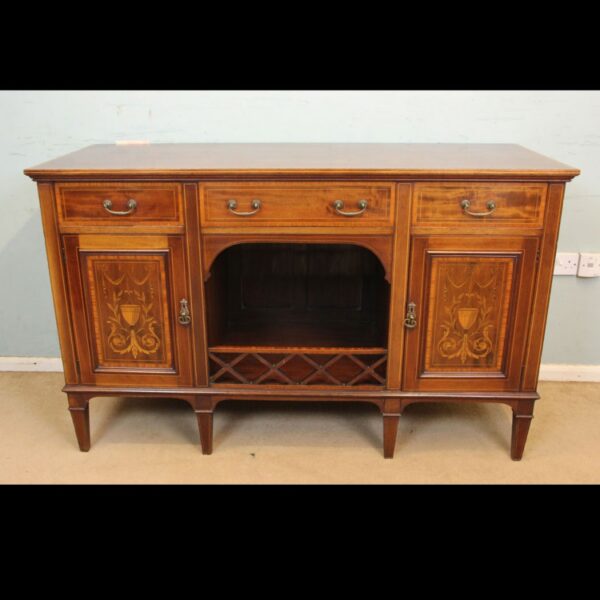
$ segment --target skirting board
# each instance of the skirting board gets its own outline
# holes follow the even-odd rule
[[[41,372],[63,372],[62,360],[59,358],[37,357],[0,357],[0,372],[13,372],[18,371]]]
[[[600,382],[600,365],[579,365],[557,364],[542,364],[540,371],[540,380],[547,381],[570,381],[593,382]],[[22,371],[31,372],[62,372],[62,362],[60,358],[35,357],[0,357],[0,372]]]
[[[539,379],[543,381],[568,381],[591,382],[600,382],[600,365],[579,365],[557,364],[541,364]]]

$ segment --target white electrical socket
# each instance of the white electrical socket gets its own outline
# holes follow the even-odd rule
[[[553,274],[556,275],[574,275],[578,274],[579,253],[570,253],[564,252],[562,253],[557,253],[556,256]]]
[[[600,254],[596,253],[580,253],[580,259],[577,274],[580,277],[600,277]]]

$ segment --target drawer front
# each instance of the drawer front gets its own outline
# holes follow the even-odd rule
[[[181,225],[183,221],[181,185],[173,183],[142,183],[126,183],[104,184],[94,183],[68,183],[56,184],[58,204],[58,217],[60,225],[75,226],[105,225],[125,227],[135,225],[157,226],[164,225]]]
[[[539,228],[543,227],[547,188],[547,184],[507,183],[424,182],[415,184],[412,222],[413,226],[437,227],[512,226]]]
[[[227,227],[286,226],[363,227],[367,226],[388,227],[393,226],[394,202],[394,185],[386,183],[355,184],[351,183],[264,183],[207,183],[201,186],[201,218],[203,227]]]

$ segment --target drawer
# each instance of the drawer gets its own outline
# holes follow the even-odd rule
[[[56,184],[59,225],[76,226],[104,225],[129,227],[136,225],[158,226],[183,224],[182,198],[181,185],[174,183],[119,183],[64,183]]]
[[[412,219],[412,224],[416,226],[435,227],[514,226],[539,228],[543,226],[547,187],[545,183],[527,183],[431,182],[415,183]]]
[[[394,185],[387,183],[371,183],[365,184],[316,182],[290,183],[262,182],[233,183],[205,183],[201,188],[201,219],[203,227],[232,227],[279,226],[363,227],[367,226],[388,227],[393,226],[394,204]]]

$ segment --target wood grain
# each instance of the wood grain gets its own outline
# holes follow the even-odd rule
[[[168,298],[169,293],[167,272],[168,256],[167,252],[149,255],[113,254],[79,251],[84,280],[84,292],[92,317],[93,338],[95,342],[95,362],[97,370],[109,370],[116,367],[128,367],[132,369],[152,368],[169,372],[175,372],[171,333],[172,327],[171,309]]]
[[[56,217],[56,207],[52,184],[40,183],[38,189],[41,213],[53,300],[65,380],[66,384],[74,384],[80,382],[77,367],[77,361],[71,316],[69,306],[69,292],[63,262],[63,249]]]
[[[471,254],[467,256],[449,256],[431,257],[431,284],[428,301],[429,306],[424,364],[424,372],[463,372],[498,373],[503,371],[503,365],[506,354],[506,338],[510,305],[514,294],[514,272],[519,256],[482,257]]]
[[[225,353],[217,347],[209,348],[210,384],[277,385],[305,386],[326,385],[335,387],[352,388],[366,386],[385,387],[386,380],[387,352],[382,348],[376,355],[371,348],[368,352],[363,353],[358,349],[350,351],[347,347],[326,352],[324,348],[303,348],[285,351],[279,348],[261,348],[260,350],[241,347],[234,353],[230,346]]]
[[[397,193],[397,202],[396,225],[394,239],[393,262],[393,271],[391,283],[389,328],[388,333],[388,381],[387,385],[389,389],[399,389],[401,385],[402,367],[404,356],[404,321],[407,299],[407,286],[410,250],[410,237],[409,232],[411,208],[412,188],[411,184],[398,184]]]
[[[25,170],[25,174],[35,179],[101,178],[108,179],[146,177],[175,179],[198,178],[257,178],[274,177],[279,179],[294,178],[372,178],[413,179],[438,177],[451,178],[500,178],[553,180],[568,180],[579,174],[579,170],[514,144],[279,144],[152,144],[136,146],[94,145]]]
[[[311,243],[260,243],[238,244],[224,250],[212,264],[210,277],[206,283],[208,333],[210,345],[317,346],[385,346],[387,339],[389,285],[385,281],[383,268],[377,257],[363,247],[353,244],[321,243],[317,236]]]
[[[233,353],[235,354],[243,352],[256,353],[279,353],[286,354],[304,352],[311,354],[338,354],[343,352],[347,352],[353,354],[374,354],[383,354],[387,351],[385,347],[374,347],[370,346],[366,347],[347,346],[347,345],[338,347],[332,346],[327,347],[323,346],[319,347],[295,346],[260,346],[256,345],[250,346],[215,345],[210,347],[211,352],[224,353]]]
[[[524,366],[522,389],[526,391],[534,391],[537,386],[549,305],[553,274],[565,188],[565,184],[551,184],[549,187],[547,212],[543,238],[541,244],[535,294],[531,310],[532,319],[527,348],[527,354]]]
[[[194,358],[195,380],[196,385],[203,386],[208,384],[208,362],[206,346],[207,342],[206,309],[205,292],[202,278],[194,275],[202,272],[201,244],[199,227],[198,196],[197,186],[192,184],[185,184],[184,189],[186,236],[186,249],[187,267],[190,279],[190,307],[192,315],[193,347]]]
[[[114,385],[109,386],[82,384],[64,386],[62,392],[88,394],[90,398],[115,395],[134,396],[142,395],[149,398],[160,398],[171,397],[191,402],[196,398],[213,398],[216,402],[226,398],[281,401],[287,399],[314,401],[324,400],[339,401],[368,401],[381,405],[385,399],[400,400],[403,405],[419,402],[441,402],[445,401],[460,402],[499,402],[516,407],[519,400],[537,400],[540,396],[535,392],[487,391],[411,391],[382,389],[372,390],[351,390],[331,389],[330,385],[323,388],[308,388],[300,386],[294,389],[286,388],[284,393],[278,388],[238,387],[234,389],[226,387],[189,387],[184,390],[177,387],[168,387],[160,388],[140,386],[135,387]]]
[[[73,423],[80,451],[84,452],[88,452],[91,446],[89,407],[89,403],[90,395],[83,393],[67,393],[69,410]]]
[[[533,417],[533,413],[535,402],[534,400],[521,400],[513,408],[512,437],[511,435],[511,458],[516,461],[522,460],[522,458],[529,430]]]
[[[393,459],[395,449],[397,433],[399,422],[399,415],[393,414],[389,414],[383,413],[383,438],[384,458]]]
[[[394,185],[389,183],[371,183],[364,185],[339,182],[331,183],[285,183],[272,181],[256,183],[207,183],[200,186],[200,203],[203,228],[222,227],[250,228],[264,225],[296,227],[300,222],[305,226],[334,226],[344,229],[373,226],[392,227],[394,212]],[[227,202],[233,199],[237,202],[237,211],[252,211],[251,202],[258,199],[261,203],[260,209],[253,216],[237,216],[227,209]],[[344,203],[343,211],[354,212],[359,210],[358,203],[363,200],[368,202],[368,208],[361,214],[350,218],[336,213],[333,205],[338,199]]]
[[[121,238],[69,235],[64,237],[71,306],[75,317],[73,326],[80,365],[82,382],[111,385],[136,385],[141,380],[148,380],[150,385],[192,385],[192,339],[189,326],[185,328],[176,322],[180,298],[189,298],[183,242],[179,237],[148,236],[136,241],[136,237],[126,238],[128,249],[121,249]],[[146,327],[139,328],[140,320],[144,318],[144,304],[147,304],[147,318],[154,319],[153,329]],[[136,355],[130,350],[119,358],[119,351],[132,344],[134,337],[137,341],[138,350]],[[113,330],[109,317],[120,316],[123,329]],[[104,276],[105,270],[115,283],[111,284]],[[115,302],[114,295],[122,292],[124,296]],[[156,351],[146,355],[143,349]],[[130,288],[129,296],[123,293]],[[112,346],[109,338],[112,332]]]
[[[380,261],[384,267],[386,281],[391,282],[393,247],[393,237],[389,235],[376,235],[370,234],[350,235],[345,232],[337,234],[324,234],[319,231],[311,234],[299,234],[292,230],[287,233],[265,233],[259,234],[253,233],[222,234],[204,232],[202,236],[203,249],[203,269],[205,282],[210,276],[211,268],[218,255],[226,249],[236,245],[245,244],[277,243],[310,244],[347,244],[365,248],[371,251]]]
[[[510,183],[506,182],[486,183],[460,182],[428,182],[415,184],[412,221],[413,226],[444,228],[450,227],[467,230],[474,226],[486,228],[504,226],[539,228],[543,226],[547,184],[541,183]],[[476,213],[488,212],[487,203],[491,201],[497,206],[491,215],[482,217],[474,217],[466,213],[461,207],[461,200],[470,200],[470,211]]]
[[[58,220],[61,229],[66,226],[71,230],[94,226],[102,226],[106,228],[130,228],[134,226],[140,231],[148,228],[155,229],[161,226],[183,226],[182,193],[182,185],[175,183],[158,183],[154,182],[138,183],[125,182],[113,183],[66,182],[56,184]],[[135,200],[137,205],[134,211],[127,215],[112,215],[103,206],[104,200],[111,200],[113,211],[127,211],[127,202],[131,199]]]
[[[534,237],[509,237],[465,238],[442,236],[428,236],[413,239],[408,300],[417,305],[417,328],[406,331],[404,371],[404,390],[518,390],[527,338],[526,334],[533,288],[538,239]]]
[[[514,410],[511,457],[521,459],[532,416],[565,183],[580,171],[518,146],[507,144],[161,144],[141,146],[93,146],[25,171],[42,182],[38,187],[70,409],[81,451],[90,449],[88,400],[95,396],[129,395],[185,399],[197,413],[203,452],[212,452],[212,417],[215,406],[224,399],[367,401],[379,406],[384,420],[384,456],[393,456],[398,420],[405,406],[415,402],[503,402]],[[241,212],[257,197],[263,205],[252,217],[238,217],[227,209],[227,200],[235,199]],[[362,216],[344,217],[333,211],[333,201],[342,200],[346,211],[356,210],[364,198],[369,206]],[[130,216],[109,215],[101,203],[111,198],[114,210],[123,210],[132,196],[139,204]],[[408,301],[416,302],[417,328],[405,329],[404,318]],[[491,216],[468,216],[459,204],[466,198],[475,213],[485,212],[490,200],[497,205]],[[187,299],[192,322],[178,323],[179,300]]]

